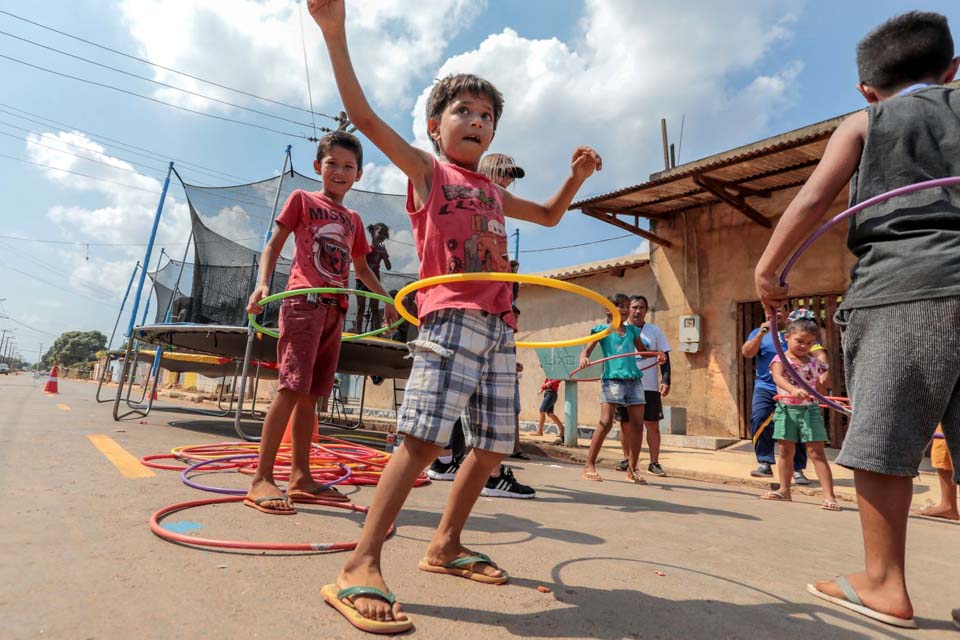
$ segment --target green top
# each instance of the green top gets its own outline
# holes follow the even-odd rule
[[[637,350],[635,344],[638,339],[646,346],[642,338],[640,329],[633,325],[624,325],[625,331],[621,337],[615,330],[598,341],[601,350],[604,357],[633,353]],[[630,357],[621,357],[603,362],[603,368],[602,379],[629,380],[636,380],[642,378],[642,374],[636,364],[636,358]],[[591,334],[596,334],[608,328],[609,324],[598,324],[591,330]]]

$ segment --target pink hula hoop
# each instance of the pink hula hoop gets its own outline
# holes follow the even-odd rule
[[[590,367],[599,364],[615,359],[631,356],[636,357],[659,357],[664,352],[652,351],[639,351],[628,353],[615,355],[602,358],[591,362],[584,367],[579,367],[570,373],[569,380],[576,382],[588,382],[599,381],[602,377],[588,378],[574,378],[577,373]],[[659,363],[656,361],[639,369],[642,372],[655,366]]]

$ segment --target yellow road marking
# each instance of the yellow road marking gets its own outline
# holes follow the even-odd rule
[[[87,437],[92,443],[120,472],[125,478],[139,478],[154,477],[155,473],[141,464],[139,460],[106,435],[88,435]]]
[[[57,408],[63,411],[70,411],[71,407],[63,403],[59,403],[55,406],[57,406]]]

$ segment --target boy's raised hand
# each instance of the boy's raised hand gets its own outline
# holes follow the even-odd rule
[[[581,146],[574,151],[571,162],[571,169],[574,177],[581,181],[587,180],[595,171],[602,170],[602,160],[597,152],[588,146]]]
[[[311,15],[320,28],[325,32],[329,32],[336,29],[342,29],[345,22],[345,4],[344,0],[308,0],[308,9]]]

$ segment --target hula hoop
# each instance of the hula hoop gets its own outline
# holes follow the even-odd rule
[[[843,406],[849,405],[849,398],[845,397],[835,396],[825,396],[826,398],[835,402]],[[787,399],[793,399],[795,396],[787,395],[775,395],[773,399],[776,401],[779,401]],[[822,408],[830,408],[828,405],[821,403],[818,405]],[[794,405],[787,405],[790,406],[796,406]]]
[[[157,454],[153,455],[147,455],[140,458],[141,464],[147,467],[164,470],[181,471],[185,470],[184,464],[188,464],[184,459],[173,454]],[[241,465],[232,463],[227,465],[215,466],[211,466],[208,471],[223,470],[229,470],[236,469]],[[158,463],[152,461],[161,459],[177,460],[183,463],[179,465],[165,464]]]
[[[262,298],[257,304],[262,305],[289,297],[317,293],[357,295],[383,302],[387,304],[394,304],[393,300],[388,297],[372,292],[354,289],[321,287],[323,288],[308,288],[285,291]],[[402,318],[389,325],[362,334],[343,334],[340,341],[352,341],[380,335],[397,327],[404,322]],[[279,332],[264,327],[256,321],[255,315],[251,313],[248,317],[250,324],[259,332],[275,338],[280,338]]]
[[[190,466],[182,471],[181,476],[184,483],[189,487],[204,491],[234,496],[247,494],[247,489],[230,489],[205,485],[197,482],[189,478],[188,474],[198,469],[217,463],[230,462],[235,460],[257,458],[259,454],[242,454],[244,455],[232,456],[211,460],[201,461]],[[345,465],[337,463],[343,470],[343,475],[340,477],[328,482],[322,483],[323,487],[329,487],[343,482],[349,478],[352,474],[351,469]]]
[[[595,365],[603,363],[611,360],[629,356],[640,357],[659,357],[663,352],[651,351],[639,351],[605,357],[591,362],[584,366],[579,367],[571,372],[568,379],[575,382],[592,382],[601,380],[601,377],[589,378],[574,378],[577,373]],[[656,361],[639,369],[641,372],[649,369],[660,363]]]
[[[785,265],[779,279],[780,287],[786,287],[786,277],[806,250],[832,227],[865,209],[899,196],[923,190],[960,184],[960,175],[921,182],[901,187],[873,197],[849,208],[831,219],[815,232],[798,248]],[[846,415],[852,415],[852,409],[841,405],[828,397],[821,394],[801,377],[787,359],[780,340],[773,340],[775,350],[781,362],[793,381],[797,382],[799,386],[830,408]],[[772,319],[776,317],[776,308],[767,307]]]
[[[416,326],[420,326],[420,321],[406,309],[403,303],[404,298],[411,293],[433,285],[469,282],[513,282],[538,285],[561,290],[585,297],[600,304],[613,316],[610,325],[606,330],[587,336],[569,340],[548,342],[530,341],[516,341],[516,348],[555,348],[587,344],[602,339],[620,326],[621,320],[619,309],[603,296],[589,289],[568,282],[540,276],[499,272],[478,272],[474,273],[451,274],[429,277],[409,284],[400,289],[392,302],[402,318]]]
[[[183,534],[167,530],[160,525],[160,521],[165,517],[176,512],[196,507],[209,505],[241,502],[245,498],[241,496],[229,496],[174,504],[160,509],[151,516],[149,523],[151,531],[160,538],[176,543],[196,546],[267,551],[329,552],[351,550],[357,546],[357,541],[334,543],[284,543],[236,541],[208,539]],[[367,513],[367,507],[350,503],[315,500],[303,500],[300,502],[337,508],[362,513]],[[386,537],[393,535],[397,529],[392,523]]]

